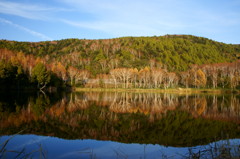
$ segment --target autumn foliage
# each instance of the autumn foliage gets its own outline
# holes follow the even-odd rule
[[[165,89],[174,87],[211,88],[239,88],[240,74],[240,63],[237,59],[240,49],[238,45],[231,45],[220,43],[204,38],[184,35],[180,36],[167,35],[162,37],[154,37],[124,38],[100,40],[85,40],[71,39],[49,42],[30,43],[26,42],[17,42],[0,40],[0,78],[1,86],[10,86],[13,88],[19,88],[28,85],[38,86],[40,88],[52,86],[57,87],[75,86],[88,87],[127,88],[161,88]]]

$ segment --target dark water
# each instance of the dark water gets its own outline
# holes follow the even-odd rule
[[[230,157],[239,157],[240,133],[240,96],[235,94],[191,94],[160,94],[150,93],[82,92],[83,93],[68,94],[64,93],[43,95],[39,93],[33,94],[19,93],[1,94],[0,101],[0,158],[13,158],[17,157],[34,158],[171,158],[187,158],[197,156],[201,158]]]

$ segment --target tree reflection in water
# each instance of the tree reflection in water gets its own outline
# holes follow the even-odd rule
[[[164,94],[148,93],[106,92],[85,92],[81,93],[63,94],[59,96],[51,94],[49,96],[37,95],[33,95],[24,98],[27,101],[21,102],[17,101],[23,98],[9,98],[16,100],[8,102],[5,98],[1,99],[0,108],[1,112],[0,121],[1,122],[0,129],[1,135],[13,134],[20,130],[25,129],[25,133],[55,136],[68,139],[88,139],[109,140],[130,143],[145,143],[158,144],[170,146],[192,146],[201,144],[205,144],[222,139],[233,138],[239,138],[240,134],[239,120],[240,114],[240,99],[238,95],[231,94],[227,95],[185,94]]]
[[[235,120],[235,122],[239,122],[240,112],[240,97],[234,94],[228,95],[191,95],[187,94],[183,95],[173,94],[168,94],[146,93],[129,93],[125,92],[121,93],[115,92],[116,93],[108,92],[101,92],[103,93],[95,92],[89,92],[84,94],[88,101],[93,101],[97,103],[97,105],[104,106],[109,106],[109,110],[118,113],[134,113],[139,112],[145,114],[160,114],[165,113],[170,110],[182,110],[186,111],[190,113],[195,117],[199,117],[199,116],[211,119]],[[81,102],[81,99],[75,99]],[[78,102],[76,102],[70,104],[74,104]]]

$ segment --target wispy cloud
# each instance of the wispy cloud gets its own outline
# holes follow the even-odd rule
[[[227,13],[231,8],[220,10],[212,9],[214,2],[199,2],[188,0],[179,1],[175,0],[163,1],[165,0],[153,0],[149,1],[145,0],[115,0],[117,1],[102,0],[100,4],[98,0],[62,0],[60,1],[83,12],[87,15],[91,15],[92,19],[88,19],[88,21],[80,20],[71,21],[66,19],[61,21],[63,22],[76,27],[100,30],[113,35],[119,34],[122,35],[125,33],[129,35],[158,35],[170,33],[180,33],[205,32],[209,27],[209,34],[212,29],[220,28],[226,26],[239,25],[239,15],[231,16],[235,13]]]
[[[26,32],[30,34],[43,40],[51,40],[53,39],[43,34],[32,30],[20,25],[14,23],[8,20],[1,18],[0,19],[0,23],[8,24],[9,25],[14,27],[18,29]]]
[[[31,4],[15,2],[11,2],[3,0],[1,0],[0,3],[0,13],[17,16],[29,19],[41,20],[45,20],[52,19],[51,14],[57,12],[68,11],[72,11],[69,9],[53,7],[48,7],[43,5],[37,4]]]
[[[90,1],[84,0],[79,1],[75,0],[61,0],[66,4],[71,6],[79,10],[84,11],[85,15],[91,15],[92,19],[88,19],[88,21],[80,20],[74,20],[76,21],[65,19],[61,21],[63,22],[76,27],[92,29],[99,30],[113,35],[114,36],[135,36],[156,35],[160,35],[165,33],[168,29],[185,27],[186,24],[183,23],[176,17],[171,16],[172,12],[167,10],[170,5],[166,6],[164,2],[160,6],[155,0],[151,1],[145,1],[141,0],[137,2],[133,0],[133,1],[122,0],[120,1],[114,1],[104,0],[100,3],[95,0]]]
[[[224,31],[227,35],[231,30],[235,35],[240,32],[236,28],[240,28],[240,14],[239,9],[240,5],[239,0],[231,0],[227,1],[223,0],[214,0],[210,1],[206,0],[199,1],[187,0],[135,0],[68,0],[46,0],[42,1],[16,0],[0,0],[0,15],[8,20],[11,19],[12,24],[18,24],[15,20],[27,19],[28,28],[41,29],[36,23],[44,23],[44,26],[50,27],[47,30],[61,31],[55,34],[62,38],[66,38],[66,35],[75,35],[74,31],[78,31],[81,32],[84,28],[84,33],[80,36],[93,35],[99,38],[98,36],[108,36],[112,37],[121,36],[146,36],[170,34],[191,34],[203,36],[210,38],[215,37],[217,33],[221,34]],[[51,27],[55,29],[50,29]]]
[[[114,22],[108,21],[94,21],[90,22],[78,21],[72,21],[64,19],[63,19],[61,21],[69,25],[81,28],[96,30],[110,34],[113,36],[117,37],[122,36],[139,36],[140,34],[139,35],[140,31],[142,33],[141,36],[146,36],[149,34],[155,35],[159,34],[160,32],[160,31],[154,28],[149,27],[145,26],[141,26],[137,24],[131,23],[127,24],[123,22],[112,21]],[[149,33],[147,34],[145,33]]]

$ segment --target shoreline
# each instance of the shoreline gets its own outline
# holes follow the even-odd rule
[[[240,90],[222,89],[214,89],[196,88],[177,88],[161,89],[157,89],[151,88],[153,89],[134,88],[84,88],[76,87],[74,90],[74,92],[117,92],[142,93],[169,93],[186,94],[202,94],[209,93],[218,94],[229,93],[240,94]]]

